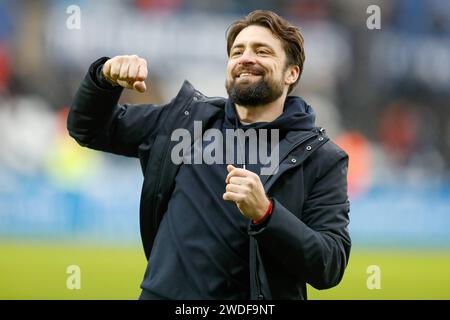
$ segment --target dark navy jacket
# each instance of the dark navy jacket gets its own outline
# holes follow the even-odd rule
[[[290,130],[280,144],[280,160],[278,172],[274,175],[262,176],[262,182],[268,195],[273,199],[273,213],[262,226],[249,223],[248,232],[250,239],[250,282],[252,299],[306,299],[306,282],[319,290],[336,286],[342,278],[349,259],[351,242],[348,230],[349,218],[349,205],[347,193],[347,178],[348,156],[328,138],[321,127],[308,130]],[[226,98],[208,98],[196,90],[186,81],[175,98],[165,106],[117,104],[123,88],[105,89],[96,82],[96,69],[108,59],[103,57],[93,64],[80,86],[72,103],[67,123],[69,133],[82,146],[126,156],[139,157],[144,177],[140,209],[140,219],[141,233],[145,254],[149,258],[157,230],[172,194],[175,178],[180,166],[170,161],[170,152],[176,143],[169,138],[175,128],[186,128],[193,134],[193,121],[202,121],[203,133],[216,119],[225,117]]]

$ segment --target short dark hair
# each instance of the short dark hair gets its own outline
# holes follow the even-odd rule
[[[292,91],[299,81],[305,59],[304,44],[304,39],[298,28],[272,11],[264,10],[255,10],[243,18],[233,23],[227,30],[227,54],[230,55],[231,48],[238,34],[245,28],[252,25],[256,25],[268,28],[277,37],[281,40],[287,57],[286,66],[293,65],[299,66],[300,70],[299,76],[295,83],[291,84],[288,90],[288,94]]]

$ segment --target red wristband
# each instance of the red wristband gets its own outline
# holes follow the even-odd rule
[[[257,224],[261,222],[267,217],[270,215],[271,215],[273,206],[272,202],[270,199],[269,206],[266,212],[262,217],[257,220],[254,220],[253,218],[252,222],[253,224]]]

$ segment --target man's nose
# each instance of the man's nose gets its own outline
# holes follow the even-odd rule
[[[255,64],[256,62],[256,58],[254,54],[251,50],[245,50],[241,56],[238,62],[240,64]]]

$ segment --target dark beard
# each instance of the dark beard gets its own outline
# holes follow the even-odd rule
[[[264,105],[268,104],[278,99],[282,95],[283,91],[283,86],[281,82],[267,81],[262,75],[261,79],[254,83],[246,84],[237,84],[235,78],[230,81],[226,80],[226,89],[230,99],[235,103],[241,106],[246,107],[250,107]]]

